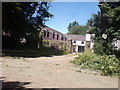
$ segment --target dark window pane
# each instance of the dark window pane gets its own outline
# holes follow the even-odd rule
[[[49,37],[49,31],[47,31],[47,37]]]
[[[44,37],[46,37],[46,31],[44,31]]]
[[[59,35],[57,33],[57,41],[59,39]]]
[[[81,44],[84,44],[84,41],[82,41]]]
[[[53,31],[53,40],[55,37],[55,33]]]
[[[63,36],[62,35],[61,40],[63,40]]]

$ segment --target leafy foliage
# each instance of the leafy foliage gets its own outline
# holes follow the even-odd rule
[[[3,22],[2,29],[3,43],[3,48],[8,49],[21,49],[22,47],[25,48],[37,48],[37,45],[39,41],[39,33],[41,29],[41,28],[48,19],[52,16],[48,11],[48,10],[50,6],[51,5],[46,2],[38,2],[40,3],[34,2],[35,3],[31,2],[3,2],[2,5],[2,22]],[[24,39],[26,39],[26,43],[22,44],[19,42]],[[39,31],[36,29],[40,28],[40,30]],[[33,42],[35,43],[30,43]],[[9,42],[9,47],[8,45]]]
[[[115,57],[117,56],[113,55],[108,55],[110,56],[104,55],[102,56],[94,54],[79,54],[79,56],[75,58],[75,60],[71,62],[77,65],[80,65],[81,68],[87,68],[95,70],[100,70],[101,75],[107,75],[105,76],[109,75],[112,76],[120,74],[119,73],[119,68],[118,67],[119,63],[119,59]]]
[[[68,34],[83,35],[85,35],[87,30],[87,26],[78,25],[80,24],[76,21],[75,21],[71,23],[69,23],[68,28],[68,32],[69,30]]]
[[[87,24],[91,27],[90,28],[89,33],[94,33],[95,35],[94,40],[95,44],[94,45],[94,49],[95,53],[99,54],[100,55],[106,54],[109,55],[113,55],[115,52],[114,53],[115,49],[113,45],[113,43],[115,40],[119,40],[120,38],[120,28],[119,30],[120,26],[119,24],[120,20],[120,4],[116,2],[105,2],[100,6],[99,6],[101,10],[101,14],[99,11],[98,14],[94,14],[93,13],[92,18],[89,19]],[[105,34],[107,35],[107,38],[106,39],[102,38],[102,35]]]
[[[71,23],[70,22],[67,29],[68,29],[69,32],[71,28],[75,26],[79,26],[79,22],[75,21]]]
[[[22,50],[3,50],[3,52],[2,53],[6,56],[19,57],[36,57],[47,56],[48,57],[56,55],[59,55],[68,54],[62,50],[60,50],[54,51],[54,48],[53,47],[49,47],[43,46],[38,50],[32,50],[28,49]]]
[[[47,47],[52,48],[55,53],[57,52],[55,51],[62,51],[64,55],[65,54],[69,54],[70,53],[69,48],[69,43],[67,42],[63,42],[55,41],[47,40],[43,40],[43,46]]]

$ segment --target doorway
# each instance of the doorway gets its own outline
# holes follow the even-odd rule
[[[84,52],[84,46],[78,46],[78,52]]]

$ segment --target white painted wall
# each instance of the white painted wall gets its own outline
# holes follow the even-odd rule
[[[77,42],[72,44],[74,45],[81,46],[85,46],[85,41],[75,41]],[[84,44],[81,43],[84,42]]]
[[[85,40],[84,42],[83,40],[84,44],[82,44],[82,41],[75,41],[77,42],[72,44],[76,46],[75,48],[75,52],[78,52],[78,46],[85,46]]]
[[[81,46],[85,46],[85,41],[76,41],[76,45]],[[81,43],[84,42],[83,44]]]
[[[90,34],[86,34],[86,41],[90,41],[91,39],[91,35]]]
[[[91,37],[94,37],[96,35],[94,34],[86,34],[86,40],[85,40],[83,45],[82,42],[83,41],[79,41],[77,40],[75,41],[77,42],[72,44],[76,46],[75,51],[78,52],[78,46],[85,46],[86,41],[89,41],[90,43],[90,49],[92,49],[94,45],[94,41],[93,43]],[[73,41],[74,43],[74,40]]]
[[[78,52],[78,47],[77,45],[75,51]]]
[[[92,49],[94,45],[94,42],[91,41],[90,44],[90,49]]]

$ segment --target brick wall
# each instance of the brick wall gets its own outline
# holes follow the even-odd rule
[[[45,31],[44,29],[43,36],[44,41],[45,40],[49,40],[62,41],[66,41],[67,39],[65,35],[63,34],[58,33],[50,31]]]

